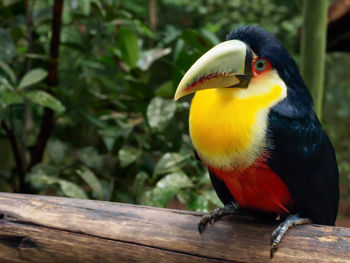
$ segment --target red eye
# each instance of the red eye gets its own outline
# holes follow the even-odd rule
[[[252,62],[252,67],[254,75],[255,76],[259,75],[271,69],[271,65],[270,63],[266,58],[258,57],[259,58],[254,58]]]

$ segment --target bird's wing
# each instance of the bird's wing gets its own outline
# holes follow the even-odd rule
[[[230,191],[223,180],[220,180],[209,168],[209,173],[211,181],[212,184],[219,198],[224,205],[229,204],[236,201],[232,195]]]
[[[303,216],[310,218],[314,223],[334,225],[338,209],[339,193],[339,177],[336,159],[333,147],[329,139],[323,130],[314,112],[313,111],[309,118],[295,119],[284,117],[275,112],[271,112],[269,116],[268,141],[268,146],[269,158],[267,161],[271,169],[285,182],[291,193],[293,200],[295,212]]]

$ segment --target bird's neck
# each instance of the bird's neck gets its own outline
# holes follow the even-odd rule
[[[266,142],[267,119],[270,107],[283,98],[284,87],[280,85],[272,85],[267,91],[260,94],[249,94],[246,92],[255,92],[254,82],[247,90],[237,89],[213,89],[203,90],[196,93],[192,101],[189,120],[190,134],[194,147],[202,160],[208,165],[212,167],[229,170],[236,167],[245,168],[251,165],[257,158],[263,154],[265,148]]]

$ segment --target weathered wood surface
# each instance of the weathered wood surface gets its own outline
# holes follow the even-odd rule
[[[200,235],[197,231],[197,224],[202,214],[196,212],[164,209],[97,201],[53,197],[0,193],[0,262],[72,262],[76,263],[103,262],[246,262],[350,262],[350,229],[344,228],[314,225],[298,226],[289,231],[272,260],[269,257],[269,247],[270,235],[274,227],[271,223],[247,217],[228,217],[210,226]]]

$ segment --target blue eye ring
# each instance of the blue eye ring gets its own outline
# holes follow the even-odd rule
[[[265,59],[261,58],[261,59],[256,60],[254,64],[254,67],[256,71],[261,72],[265,70],[267,66],[267,61]]]

